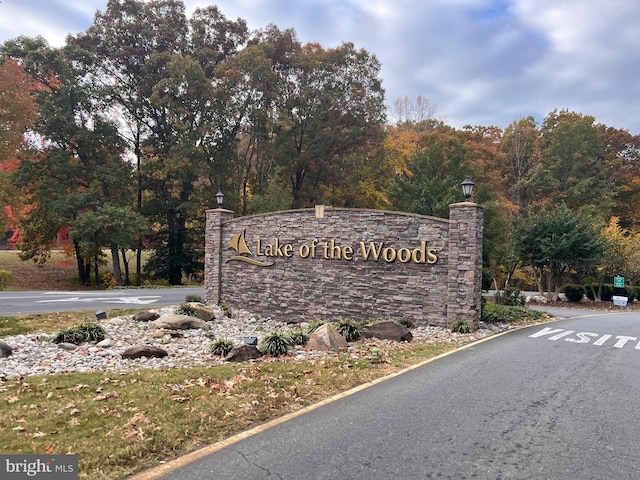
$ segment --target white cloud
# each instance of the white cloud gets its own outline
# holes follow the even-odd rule
[[[187,12],[215,3],[229,19],[244,18],[251,29],[263,28],[272,23],[282,29],[293,28],[302,42],[317,42],[327,49],[349,41],[377,56],[383,66],[381,74],[389,105],[407,95],[411,100],[421,95],[437,105],[438,113],[458,128],[466,124],[506,126],[520,116],[532,114],[540,121],[554,108],[567,108],[595,116],[599,122],[640,134],[640,121],[633,104],[640,96],[640,84],[637,80],[640,67],[640,2],[636,0],[611,0],[605,3],[594,0],[431,0],[427,2],[411,0],[219,0],[185,0]],[[67,33],[79,33],[91,25],[95,11],[106,7],[106,0],[3,0],[0,4],[0,42],[23,33],[30,36],[41,34],[54,46],[61,46]]]

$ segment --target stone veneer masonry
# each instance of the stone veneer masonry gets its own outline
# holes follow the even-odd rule
[[[233,308],[240,308],[277,319],[294,322],[320,320],[409,319],[416,324],[449,327],[458,320],[466,320],[476,328],[480,317],[483,223],[483,208],[476,203],[465,202],[450,205],[450,219],[444,219],[389,211],[337,208],[318,206],[314,209],[294,210],[236,218],[232,211],[222,209],[208,210],[206,216],[205,291],[206,301],[212,305],[223,301]],[[230,247],[233,237],[243,233],[250,252],[239,252]],[[240,256],[273,265],[261,266],[238,260]],[[361,241],[370,254],[368,260],[363,257]],[[381,250],[378,260],[374,260],[372,248]],[[433,258],[426,254],[431,249],[437,260]]]

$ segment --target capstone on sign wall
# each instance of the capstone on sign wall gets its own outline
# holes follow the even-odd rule
[[[222,300],[233,307],[288,321],[298,321],[352,319],[408,319],[419,325],[434,325],[449,327],[458,320],[466,320],[476,327],[480,316],[483,212],[481,205],[465,202],[450,205],[450,219],[444,219],[389,211],[335,208],[318,206],[314,209],[294,210],[236,218],[232,211],[221,209],[207,210],[205,268],[205,295],[207,303],[214,304]]]

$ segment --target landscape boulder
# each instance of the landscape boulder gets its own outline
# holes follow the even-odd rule
[[[0,358],[2,358],[9,357],[13,352],[11,346],[5,342],[1,341],[0,342]]]
[[[326,323],[315,330],[310,336],[307,346],[310,350],[325,351],[337,351],[347,346],[347,342],[343,336],[337,331],[333,325]]]
[[[155,320],[159,318],[160,316],[161,315],[155,312],[146,311],[142,311],[137,313],[133,315],[133,320],[135,321],[146,322],[150,322]]]
[[[189,307],[193,310],[196,317],[197,317],[204,321],[208,322],[216,319],[216,317],[213,309],[206,306],[201,303],[197,302],[192,302],[184,304]]]
[[[166,314],[151,322],[152,327],[160,329],[182,330],[193,329],[205,329],[210,326],[205,321],[193,316],[177,314]]]
[[[399,342],[404,341],[410,342],[413,337],[410,331],[405,326],[393,321],[385,321],[363,326],[363,338],[374,338],[397,341]]]
[[[159,347],[148,345],[136,345],[131,347],[124,351],[121,355],[123,359],[134,359],[144,357],[152,357],[161,358],[167,356],[168,352]]]
[[[226,354],[225,360],[231,362],[242,362],[254,359],[260,358],[262,354],[256,346],[252,345],[242,344],[244,345],[237,346],[231,349],[227,355]]]

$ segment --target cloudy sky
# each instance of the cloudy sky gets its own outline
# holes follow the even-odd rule
[[[251,29],[263,28],[272,22],[281,29],[293,28],[302,42],[318,42],[326,49],[349,41],[377,56],[382,65],[381,75],[388,105],[405,96],[414,101],[420,94],[437,107],[436,115],[452,126],[477,125],[505,127],[521,117],[532,115],[540,122],[551,110],[564,108],[596,117],[596,121],[640,135],[640,0],[435,0],[216,0],[184,0],[189,15],[196,7],[216,3],[226,17],[245,19]],[[96,11],[105,9],[108,0],[0,0],[0,42],[21,35],[42,35],[54,46],[61,46],[66,35],[82,32],[90,26]]]

